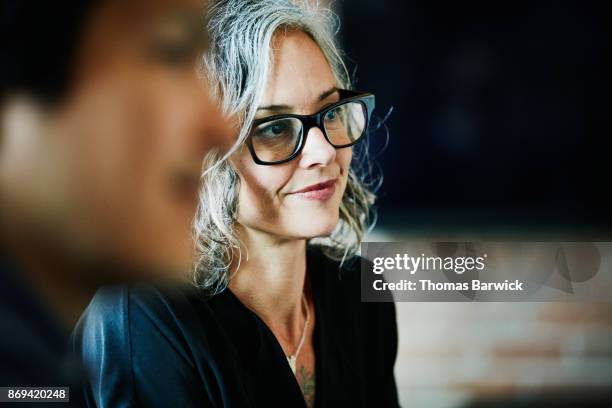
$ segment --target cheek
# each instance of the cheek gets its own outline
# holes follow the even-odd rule
[[[248,152],[241,152],[236,160],[232,161],[239,175],[240,180],[239,203],[239,222],[245,225],[262,224],[260,223],[272,224],[278,219],[279,211],[282,204],[280,196],[280,192],[290,179],[293,172],[291,166],[291,162],[282,165],[268,166],[261,166],[254,163]]]
[[[336,198],[335,207],[339,208],[343,198],[347,185],[350,168],[352,157],[352,148],[346,148],[337,150],[336,161],[340,167],[341,181],[341,187]]]
[[[349,168],[347,167],[351,164],[351,160],[353,157],[353,149],[354,148],[351,147],[344,149],[339,149],[338,152],[338,157],[340,161],[341,166],[344,168]]]
[[[342,149],[338,149],[337,152],[336,159],[341,170],[342,174],[345,178],[348,174],[352,158],[352,148],[346,148]]]
[[[207,151],[216,140],[217,135],[212,134],[216,118],[211,114],[215,112],[213,107],[207,105],[207,100],[201,97],[203,90],[200,83],[193,84],[186,80],[169,83],[154,79],[150,79],[144,87],[139,103],[143,107],[140,113],[141,127],[148,128],[149,133],[155,132],[158,136],[157,144],[158,154],[168,158],[168,160],[190,160],[189,165],[196,160],[200,163]]]
[[[191,249],[188,241],[190,224],[198,201],[178,200],[171,188],[171,169],[175,160],[180,158],[181,152],[172,132],[160,125],[167,117],[156,115],[164,104],[157,100],[148,99],[142,94],[107,88],[106,94],[95,95],[101,99],[90,111],[103,112],[104,121],[94,120],[84,112],[79,133],[77,167],[79,171],[78,183],[84,228],[97,242],[98,249],[107,252],[127,263],[137,265],[153,265],[169,269],[188,268],[191,261]]]

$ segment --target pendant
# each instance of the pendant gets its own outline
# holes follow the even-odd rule
[[[287,356],[287,359],[291,369],[294,374],[296,373],[296,356],[294,355],[290,356]]]

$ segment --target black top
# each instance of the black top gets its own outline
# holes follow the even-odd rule
[[[229,289],[209,299],[197,288],[161,288],[149,286],[102,288],[96,295],[75,331],[75,345],[91,375],[90,383],[85,390],[90,404],[102,407],[129,407],[136,406],[159,407],[305,407],[300,388],[274,335],[260,318],[243,304]],[[307,266],[311,277],[316,317],[314,336],[316,396],[315,407],[397,407],[398,403],[393,371],[397,348],[397,332],[394,303],[361,303],[360,298],[359,260],[340,269],[338,263],[328,259],[317,248],[308,251]]]
[[[81,407],[83,403],[81,393],[83,372],[78,360],[71,352],[69,339],[70,329],[62,324],[58,318],[50,312],[48,307],[26,283],[17,267],[0,254],[0,320],[1,324],[0,341],[0,387],[70,387],[70,403],[45,403],[44,406]],[[31,404],[20,402],[20,406],[41,405],[35,402]]]

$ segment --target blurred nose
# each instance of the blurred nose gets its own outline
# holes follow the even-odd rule
[[[305,144],[300,156],[300,166],[304,168],[308,168],[316,166],[324,166],[328,165],[335,160],[336,154],[336,149],[329,143],[320,129],[316,127],[312,127],[309,131],[306,138]]]
[[[229,121],[222,113],[219,105],[215,102],[211,96],[208,86],[202,87],[201,81],[198,86],[203,88],[199,100],[202,129],[201,136],[205,151],[207,152],[211,149],[216,148],[224,152],[228,150],[234,142],[235,136]]]

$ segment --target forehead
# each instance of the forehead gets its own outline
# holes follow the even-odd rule
[[[104,31],[110,38],[114,34],[130,32],[136,32],[150,29],[152,25],[156,25],[170,21],[177,21],[187,28],[196,29],[194,28],[204,29],[204,8],[205,2],[198,0],[109,0],[100,5],[91,22],[100,31]]]
[[[84,28],[80,48],[81,63],[108,64],[113,56],[129,54],[131,56],[142,54],[146,41],[157,37],[201,40],[202,44],[206,44],[205,16],[202,7],[203,2],[190,0],[130,0],[126,1],[118,0],[109,0],[100,4],[98,8],[94,10]]]
[[[122,12],[131,17],[155,17],[169,13],[180,12],[188,13],[199,17],[203,17],[205,7],[208,2],[200,0],[118,0],[112,0],[113,3],[120,8]]]
[[[263,104],[281,104],[299,107],[302,106],[306,107],[315,102],[322,93],[334,87],[336,83],[332,70],[323,52],[310,36],[302,31],[292,30],[279,32],[274,38],[272,45],[273,63],[269,79],[266,88]]]

